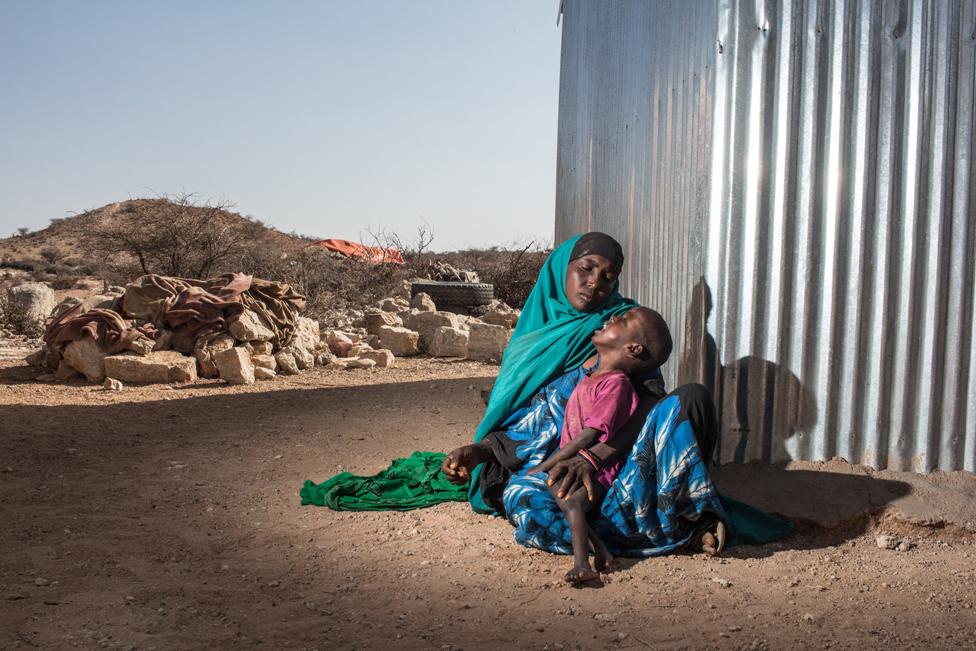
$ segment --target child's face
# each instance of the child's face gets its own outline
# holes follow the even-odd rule
[[[636,343],[639,339],[639,335],[645,326],[643,317],[638,308],[630,310],[619,316],[614,316],[604,323],[604,327],[594,333],[591,339],[594,344],[606,349],[623,349],[627,344]]]

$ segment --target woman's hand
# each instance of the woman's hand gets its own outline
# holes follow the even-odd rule
[[[491,458],[492,454],[490,447],[482,444],[468,444],[451,451],[444,460],[440,469],[450,482],[457,485],[462,485],[468,482],[475,467]]]
[[[549,471],[548,486],[558,485],[556,492],[557,496],[562,499],[578,490],[581,486],[585,488],[590,501],[594,500],[596,481],[596,471],[586,460],[577,455],[565,460],[557,462]]]

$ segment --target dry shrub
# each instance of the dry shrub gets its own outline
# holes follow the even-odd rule
[[[196,203],[194,195],[185,193],[164,197],[162,201],[146,202],[140,206],[138,221],[120,220],[97,226],[89,236],[89,240],[95,251],[105,261],[107,274],[123,278],[152,273],[170,276],[204,278],[217,274],[246,253],[251,244],[264,230],[260,225],[244,220],[227,218],[228,204]],[[133,212],[137,209],[131,203],[123,208],[123,212]]]
[[[23,310],[19,310],[12,299],[9,292],[10,287],[6,284],[0,284],[0,327],[21,335],[33,338],[40,337],[43,333],[43,326],[37,323],[36,319]]]
[[[400,282],[413,275],[401,265],[389,264],[377,265],[335,255],[321,248],[312,246],[305,248],[293,255],[284,255],[261,248],[255,248],[241,258],[240,269],[255,276],[289,284],[307,297],[306,312],[315,319],[331,311],[367,307],[390,295]]]

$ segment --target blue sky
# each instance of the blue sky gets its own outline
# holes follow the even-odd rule
[[[556,24],[557,0],[290,2],[105,0],[78,2],[0,0],[0,237],[20,227],[44,228],[50,219],[131,197],[190,191],[204,199],[230,200],[239,212],[262,218],[280,229],[325,237],[360,238],[368,228],[383,228],[411,236],[423,219],[435,231],[434,249],[501,244],[532,238],[552,239],[553,225],[560,32]]]

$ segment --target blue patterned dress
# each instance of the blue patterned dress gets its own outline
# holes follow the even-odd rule
[[[663,398],[651,410],[619,475],[608,491],[593,528],[614,555],[642,557],[666,554],[683,547],[712,520],[725,518],[723,507],[699,448],[688,406],[691,394],[679,390]],[[551,382],[538,392],[529,405],[515,412],[502,427],[514,462],[508,462],[512,472],[502,494],[505,516],[515,527],[514,538],[520,544],[562,554],[572,554],[570,530],[567,521],[550,493],[544,474],[527,475],[526,470],[540,463],[558,447],[566,402],[585,372],[581,367]]]

